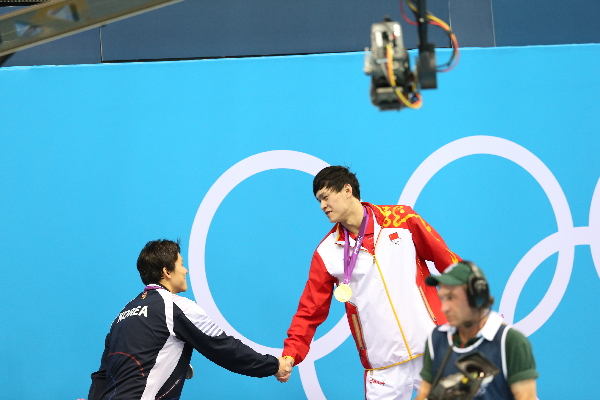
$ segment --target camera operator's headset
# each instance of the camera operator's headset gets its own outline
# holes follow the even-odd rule
[[[469,305],[473,308],[481,309],[489,307],[491,303],[489,288],[488,282],[479,269],[473,262],[466,261],[459,262],[468,265],[471,270],[472,274],[469,278],[467,284],[467,298]]]

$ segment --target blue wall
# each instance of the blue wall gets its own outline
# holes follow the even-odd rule
[[[442,234],[453,251],[482,265],[490,281],[497,309],[531,336],[540,374],[539,399],[599,398],[593,383],[600,378],[595,360],[600,348],[596,339],[600,261],[600,192],[594,192],[600,175],[598,111],[600,44],[463,50],[458,68],[439,77],[438,90],[423,92],[425,106],[419,111],[380,112],[368,102],[369,79],[362,74],[362,53],[217,60],[0,69],[0,216],[3,280],[0,379],[3,399],[74,399],[88,396],[89,374],[98,367],[105,333],[121,308],[142,289],[134,263],[146,240],[180,237],[190,274],[189,298],[195,298],[217,321],[260,347],[280,348],[304,284],[312,251],[330,226],[312,197],[310,172],[325,164],[349,164],[361,179],[363,199],[380,204],[411,203]],[[284,386],[272,378],[259,380],[232,374],[195,355],[192,361],[198,374],[184,387],[185,398],[263,399],[283,395],[293,399],[318,398],[318,393],[306,395],[302,383],[313,382],[309,363]],[[362,371],[352,342],[333,326],[343,317],[342,307],[335,303],[328,321],[317,333],[324,348],[313,363],[320,389],[326,398],[362,399]],[[342,339],[326,335],[332,328]],[[207,229],[205,258],[202,234]]]

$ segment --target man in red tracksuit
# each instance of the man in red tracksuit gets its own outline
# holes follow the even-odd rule
[[[378,206],[360,201],[359,184],[354,174],[344,167],[330,166],[319,172],[313,180],[313,192],[326,216],[335,225],[322,241],[314,252],[307,282],[284,343],[283,355],[289,364],[297,365],[306,357],[316,329],[327,317],[333,295],[339,300],[344,302],[349,323],[365,373],[365,395],[368,400],[387,399],[410,399],[414,390],[418,390],[426,337],[435,326],[447,322],[440,308],[440,301],[435,289],[424,282],[430,273],[425,260],[433,262],[439,272],[461,259],[449,250],[439,234],[409,207],[400,205]]]

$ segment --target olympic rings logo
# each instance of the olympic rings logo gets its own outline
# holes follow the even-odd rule
[[[532,153],[516,143],[501,138],[488,136],[471,136],[454,141],[440,148],[425,159],[408,180],[397,203],[413,206],[424,187],[435,174],[448,164],[462,157],[479,154],[495,155],[510,160],[525,169],[540,185],[549,199],[557,222],[558,230],[534,246],[521,260],[510,275],[501,298],[499,309],[507,323],[513,323],[517,301],[526,282],[537,267],[546,259],[555,253],[559,253],[555,273],[546,294],[535,308],[521,320],[515,323],[515,327],[528,336],[541,327],[555,311],[567,288],[573,266],[575,245],[589,245],[596,270],[600,277],[600,179],[597,184],[592,197],[589,216],[589,227],[574,227],[570,209],[565,196],[557,180],[545,164]],[[237,185],[251,176],[264,171],[275,169],[294,169],[313,175],[328,165],[325,161],[305,153],[283,150],[256,154],[241,161],[230,168],[210,188],[197,211],[190,236],[189,261],[192,288],[203,308],[220,327],[261,353],[280,354],[283,349],[267,347],[251,341],[235,330],[222,315],[212,297],[206,275],[205,262],[206,240],[211,222],[220,204]],[[311,349],[307,357],[299,366],[300,377],[307,399],[325,399],[318,381],[314,362],[330,353],[343,343],[351,335],[344,315],[331,330],[311,344]]]

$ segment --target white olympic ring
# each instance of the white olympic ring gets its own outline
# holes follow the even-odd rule
[[[454,141],[440,148],[423,161],[409,179],[399,199],[399,203],[413,206],[425,185],[439,170],[453,161],[469,155],[480,154],[496,155],[508,159],[525,169],[540,185],[549,199],[557,221],[558,231],[535,245],[521,260],[514,269],[507,282],[500,302],[499,311],[508,323],[513,323],[517,302],[524,285],[535,269],[547,258],[558,251],[559,255],[555,273],[547,293],[531,313],[515,324],[515,327],[528,336],[541,327],[550,317],[562,299],[567,287],[571,274],[574,258],[574,245],[591,245],[594,263],[600,277],[600,241],[598,233],[600,226],[600,184],[597,184],[592,200],[589,227],[573,227],[571,212],[564,193],[556,179],[547,166],[532,153],[523,147],[502,138],[487,136],[471,136]]]
[[[526,335],[530,335],[542,326],[552,314],[562,299],[567,287],[573,265],[575,245],[590,245],[595,266],[600,277],[600,180],[595,188],[590,209],[589,227],[573,227],[571,213],[562,189],[549,169],[533,154],[526,149],[508,140],[489,136],[473,136],[457,140],[442,147],[426,158],[410,177],[397,203],[413,206],[427,182],[440,170],[453,161],[466,156],[478,154],[496,155],[514,162],[531,174],[541,186],[549,199],[557,220],[558,231],[538,243],[522,258],[509,277],[500,302],[500,310],[507,322],[512,323],[518,298],[528,278],[542,261],[558,251],[559,255],[555,273],[547,293],[533,311],[514,325]],[[229,192],[244,180],[257,173],[273,169],[294,169],[314,175],[329,164],[318,158],[301,152],[279,150],[256,154],[239,162],[226,171],[211,187],[204,198],[195,217],[190,237],[189,254],[190,280],[198,301],[216,323],[228,333],[242,340],[257,351],[263,353],[280,354],[282,349],[263,346],[246,338],[234,329],[222,315],[212,297],[206,275],[205,260],[206,240],[211,222],[219,206]],[[346,340],[350,332],[344,315],[331,330],[311,344],[311,349],[305,360],[299,365],[300,376],[307,399],[325,399],[317,377],[314,362],[333,351]]]
[[[272,354],[281,354],[282,349],[264,346],[247,339],[233,328],[222,315],[211,294],[206,275],[205,260],[205,249],[207,236],[211,222],[218,208],[226,196],[240,183],[255,174],[272,169],[290,169],[302,171],[314,175],[329,164],[313,156],[299,152],[283,150],[260,153],[247,158],[239,162],[226,171],[211,187],[204,198],[199,208],[193,223],[188,254],[190,273],[190,279],[194,293],[198,294],[197,299],[210,317],[225,331],[229,334],[241,340],[258,352]],[[300,375],[305,392],[309,399],[326,399],[319,385],[314,364],[315,360],[323,357],[342,344],[350,334],[349,328],[344,315],[331,330],[320,338],[312,342],[310,350],[305,360],[299,365]]]

